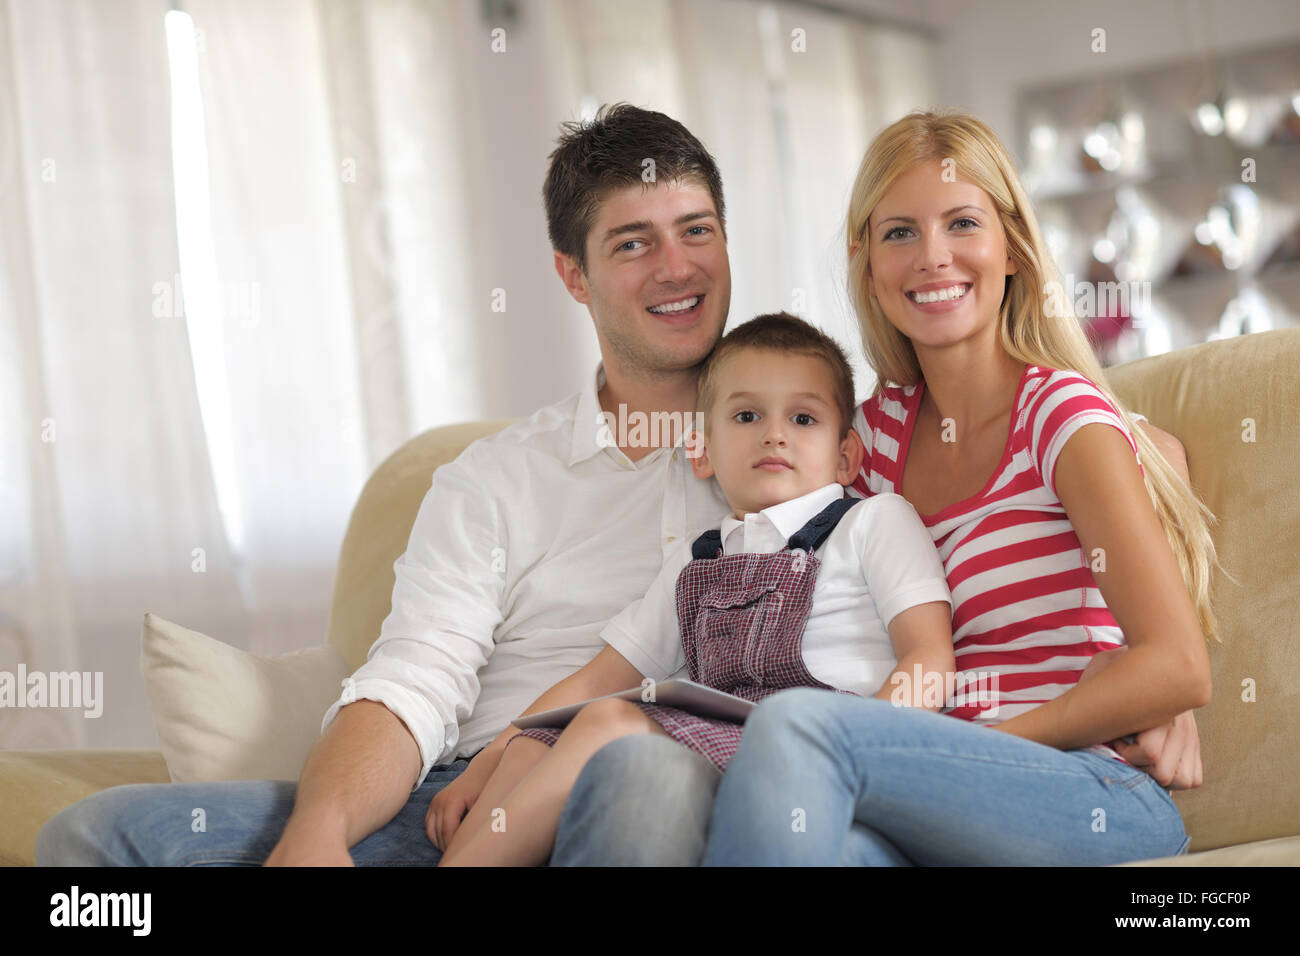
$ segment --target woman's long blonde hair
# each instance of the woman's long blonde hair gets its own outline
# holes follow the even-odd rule
[[[889,322],[867,287],[868,261],[867,218],[899,175],[921,163],[941,163],[984,190],[993,199],[1005,234],[1009,254],[1019,267],[1009,280],[999,315],[999,341],[1009,355],[1026,364],[1078,372],[1096,384],[1122,414],[1128,412],[1112,392],[1065,295],[1053,295],[1053,302],[1066,308],[1045,308],[1047,291],[1061,289],[1059,276],[1010,158],[995,134],[983,123],[963,110],[915,111],[885,129],[873,141],[863,159],[853,187],[846,226],[849,251],[848,292],[859,318],[867,359],[881,382],[905,386],[919,383],[923,376],[911,341]],[[1144,468],[1146,486],[1184,578],[1204,635],[1220,639],[1209,596],[1211,574],[1218,561],[1209,529],[1213,516],[1141,431],[1131,428]]]

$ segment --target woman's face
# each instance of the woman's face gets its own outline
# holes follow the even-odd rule
[[[975,340],[997,339],[998,312],[1004,293],[1006,276],[1017,271],[1007,251],[1006,237],[992,199],[984,190],[959,176],[945,179],[943,166],[937,162],[919,165],[896,179],[868,218],[869,289],[891,324],[910,339],[919,353]]]

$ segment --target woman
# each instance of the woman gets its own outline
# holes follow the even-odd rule
[[[1097,864],[1183,853],[1188,842],[1178,810],[1162,787],[1102,743],[1167,721],[1209,701],[1210,675],[1203,635],[1216,637],[1207,586],[1215,558],[1205,510],[1111,395],[1075,318],[1062,308],[1055,270],[1005,148],[985,125],[963,112],[910,114],[881,133],[865,155],[854,186],[847,223],[850,285],[869,360],[882,384],[857,417],[869,454],[856,487],[865,495],[892,491],[911,501],[936,540],[953,595],[956,666],[975,680],[942,715],[803,688],[778,694],[757,708],[718,792],[705,864],[838,864],[852,827],[857,860],[877,864]],[[1096,654],[1122,647],[1099,667],[1084,668]]]

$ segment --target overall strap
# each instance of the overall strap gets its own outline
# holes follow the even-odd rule
[[[865,499],[852,497],[838,499],[831,503],[790,538],[787,547],[791,549],[814,552],[832,532],[842,517],[853,507]]]
[[[705,532],[696,539],[692,546],[692,557],[697,560],[704,559],[715,559],[722,548],[721,532],[719,528]]]
[[[853,497],[836,500],[814,517],[789,539],[787,549],[815,551],[832,532],[845,513],[864,499]],[[712,529],[701,534],[692,545],[692,559],[714,559],[722,549],[721,529]]]

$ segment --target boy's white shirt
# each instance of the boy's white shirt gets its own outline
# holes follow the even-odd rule
[[[881,494],[866,499],[849,510],[816,553],[821,562],[808,622],[803,635],[803,658],[810,675],[829,686],[866,696],[877,692],[897,663],[887,625],[901,611],[923,603],[951,600],[944,570],[931,536],[912,506],[898,494]],[[682,569],[691,561],[692,540],[674,547],[646,597],[614,616],[600,635],[645,676],[657,679],[680,673],[685,663],[676,608],[676,581]],[[830,503],[845,496],[843,486],[831,483],[811,493],[746,516],[742,522],[729,514],[721,523],[724,555],[745,552],[773,553],[785,548],[790,537]]]

